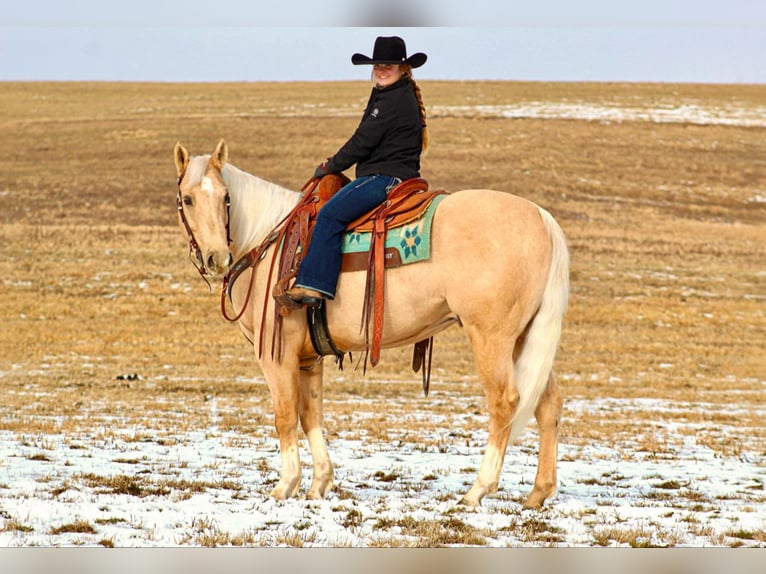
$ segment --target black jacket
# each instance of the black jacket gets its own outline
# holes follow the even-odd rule
[[[333,173],[344,171],[356,163],[356,177],[378,174],[404,179],[419,177],[423,127],[420,115],[418,102],[409,78],[404,77],[392,85],[384,88],[374,87],[361,121],[354,134],[328,162],[328,172]]]

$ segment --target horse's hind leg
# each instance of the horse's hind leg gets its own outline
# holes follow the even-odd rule
[[[302,427],[308,439],[313,462],[313,480],[307,495],[308,499],[321,499],[332,486],[333,482],[333,467],[326,446],[323,434],[323,388],[322,384],[323,366],[321,362],[308,371],[301,371],[299,380],[300,390],[300,420]]]
[[[498,338],[483,337],[466,325],[466,330],[471,341],[479,376],[485,391],[489,414],[489,435],[487,445],[475,483],[463,499],[463,503],[473,506],[479,506],[483,497],[497,490],[510,433],[512,419],[519,402],[519,395],[515,385],[511,355],[512,345],[503,345]]]
[[[556,382],[553,372],[551,371],[546,388],[535,410],[535,415],[539,428],[540,444],[538,458],[538,467],[533,489],[523,506],[527,508],[540,508],[545,500],[555,493],[557,482],[557,463],[558,429],[563,402],[563,398]]]

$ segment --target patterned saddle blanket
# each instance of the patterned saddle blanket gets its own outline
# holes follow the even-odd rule
[[[445,198],[445,193],[434,196],[419,212],[416,218],[393,228],[389,227],[386,236],[384,254],[386,269],[429,259],[431,244],[430,238],[433,216],[439,203]],[[366,270],[368,265],[373,232],[360,229],[354,229],[346,233],[342,249],[343,253],[342,266],[342,272]]]

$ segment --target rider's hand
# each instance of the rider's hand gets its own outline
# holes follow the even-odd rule
[[[312,178],[313,180],[320,179],[326,175],[330,173],[328,169],[328,161],[325,161],[316,168]]]

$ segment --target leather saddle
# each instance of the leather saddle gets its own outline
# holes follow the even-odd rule
[[[379,361],[382,341],[385,280],[385,267],[401,265],[401,260],[385,254],[385,242],[388,229],[408,224],[423,216],[435,196],[447,193],[443,190],[429,190],[428,182],[420,177],[404,181],[389,192],[385,202],[348,225],[347,232],[371,233],[371,244],[369,252],[344,256],[343,271],[366,269],[367,276],[361,327],[365,333],[365,343],[370,363],[374,367]],[[342,187],[350,181],[344,174],[330,174],[321,179],[308,182],[304,187],[304,196],[286,219],[277,239],[278,244],[283,243],[272,294],[276,299],[289,287],[296,275],[306,248],[310,242],[317,214],[324,204]],[[413,359],[413,368],[416,372],[423,366],[424,391],[427,395],[430,375],[430,354],[432,338],[416,343]],[[292,311],[277,304],[277,331],[281,323],[281,319]],[[426,369],[425,353],[429,352]]]

